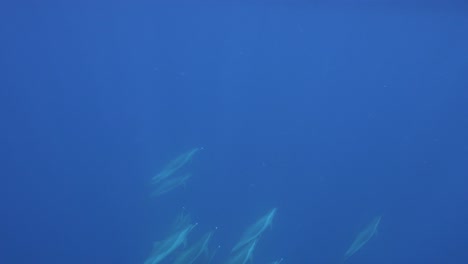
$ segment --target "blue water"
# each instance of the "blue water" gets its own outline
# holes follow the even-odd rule
[[[215,263],[221,263],[246,228],[271,209],[278,208],[272,227],[264,233],[253,256],[253,263],[268,263],[283,257],[283,263],[323,263],[338,264],[358,233],[376,216],[382,216],[377,235],[345,263],[467,263],[468,227],[468,8],[462,1],[419,2],[366,0],[337,1],[217,1],[198,3],[178,1],[3,1],[0,5],[0,263],[12,264],[33,263],[124,264],[143,263],[150,254],[153,242],[163,239],[183,207],[198,224],[196,236],[218,226],[211,247],[220,246]],[[151,197],[150,179],[171,159],[193,147],[205,147],[189,164],[193,175],[186,185],[160,197]]]

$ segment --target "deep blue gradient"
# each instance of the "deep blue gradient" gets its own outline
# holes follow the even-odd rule
[[[247,226],[274,207],[279,208],[276,220],[260,241],[253,263],[268,263],[283,256],[284,264],[339,263],[358,232],[377,215],[383,215],[378,234],[346,263],[414,264],[467,263],[468,249],[468,7],[460,1],[439,1],[445,4],[406,4],[402,1],[237,1],[193,3],[178,1],[3,1],[0,5],[0,213],[0,263],[140,264],[149,256],[153,242],[162,238],[183,206],[199,224],[197,235],[218,226],[213,245],[221,245],[216,264],[226,255]],[[190,166],[194,174],[186,186],[153,200],[149,181],[165,164],[187,149],[204,146]]]

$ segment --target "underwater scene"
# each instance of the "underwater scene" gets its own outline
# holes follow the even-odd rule
[[[328,264],[429,264],[468,263],[468,1],[335,0],[141,1],[68,1],[46,0],[42,1],[2,1],[0,5],[0,264]]]

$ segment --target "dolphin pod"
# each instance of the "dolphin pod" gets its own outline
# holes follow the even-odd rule
[[[151,254],[143,264],[171,263],[178,264],[211,263],[220,245],[214,252],[209,255],[208,245],[212,238],[214,231],[208,232],[196,242],[186,248],[187,238],[197,224],[192,224],[190,217],[184,210],[176,220],[174,225],[172,234],[164,240],[155,243]],[[192,160],[195,155],[204,148],[193,148],[176,157],[164,166],[162,170],[151,178],[151,183],[154,187],[152,192],[152,196],[159,196],[167,193],[186,183],[191,175],[185,168]],[[272,223],[278,209],[274,208],[259,219],[244,232],[241,238],[233,248],[227,262],[229,264],[244,264],[252,260],[253,253],[261,236]],[[273,263],[280,263],[282,260]]]
[[[218,255],[219,244],[212,252],[210,250],[215,230],[209,231],[202,235],[196,240],[192,241],[192,231],[197,227],[195,233],[198,233],[198,223],[193,223],[189,215],[184,210],[177,218],[173,226],[169,235],[164,239],[154,243],[153,249],[149,257],[145,260],[144,264],[161,264],[165,263],[180,264],[208,264],[212,263],[239,264],[253,263],[253,256],[260,240],[267,229],[272,226],[273,221],[277,213],[277,208],[273,208],[263,215],[256,221],[245,229],[240,238],[234,245],[230,252],[229,249],[223,257]],[[185,184],[191,177],[191,173],[187,169],[188,165],[202,148],[192,148],[178,156],[165,165],[161,171],[152,177],[150,182],[153,185],[152,196],[159,196],[167,193]],[[343,263],[361,249],[376,233],[382,217],[377,215],[361,232],[359,232],[341,260]],[[275,261],[263,262],[273,264],[283,264],[283,258],[277,258]]]

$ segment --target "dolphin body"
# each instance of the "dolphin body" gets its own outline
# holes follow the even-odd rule
[[[194,263],[204,254],[208,256],[209,255],[208,248],[208,244],[211,239],[213,235],[214,231],[209,231],[211,232],[206,233],[199,241],[186,250],[179,254],[175,261],[172,263],[177,264],[192,264]]]
[[[198,151],[204,149],[201,147],[199,148],[194,148],[180,155],[165,166],[162,171],[155,175],[152,179],[152,183],[155,184],[160,182],[166,179],[175,173],[183,167],[192,160],[193,157]]]
[[[231,258],[225,263],[228,264],[245,264],[249,262],[252,262],[253,253],[257,245],[258,239],[259,238],[255,238],[257,239],[251,240],[247,243],[241,248],[235,252],[235,254],[231,256]]]
[[[197,223],[189,225],[183,229],[172,235],[167,239],[163,241],[154,243],[154,247],[151,256],[143,264],[157,264],[161,262],[170,255],[178,248],[182,245],[186,243],[189,234],[193,228],[197,226]]]
[[[245,231],[240,240],[234,247],[231,252],[234,252],[245,246],[258,239],[268,227],[271,227],[272,223],[277,211],[277,208],[273,208],[270,212],[262,217]]]
[[[381,218],[381,216],[379,216],[374,218],[372,222],[362,231],[359,233],[354,241],[346,252],[344,258],[345,261],[347,259],[354,254],[359,250],[374,236],[377,231],[377,228],[380,222]]]

